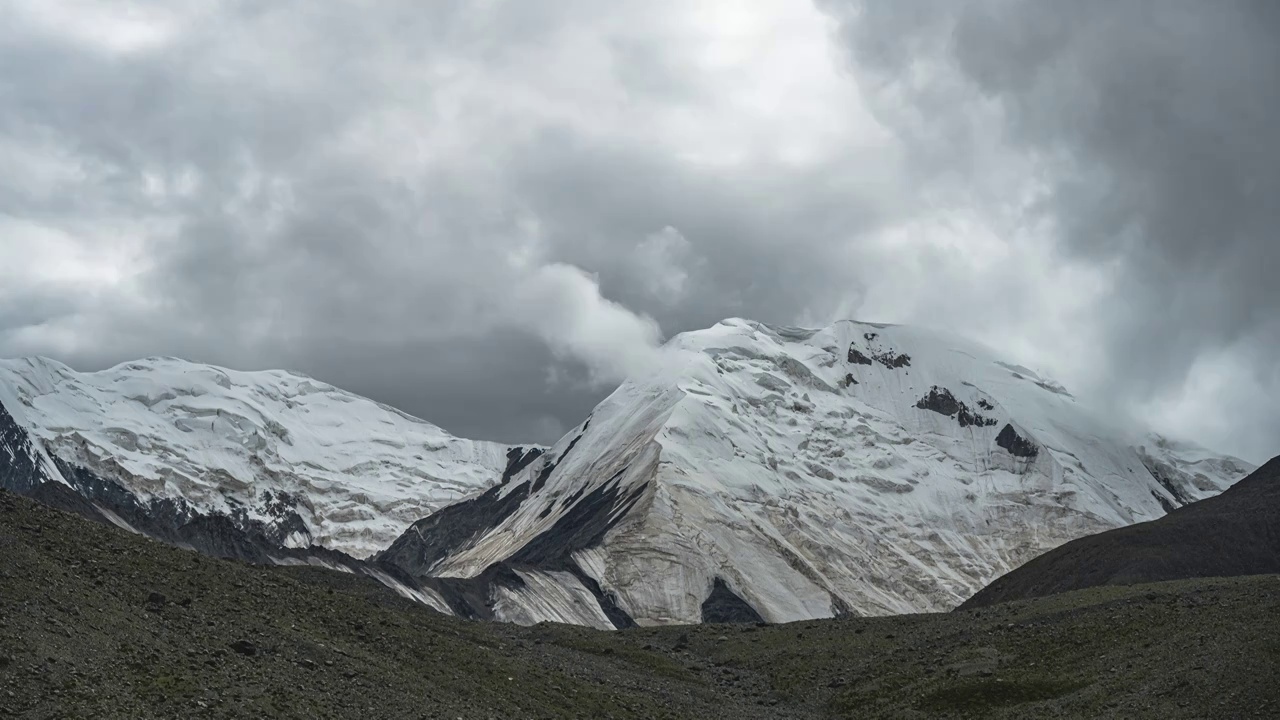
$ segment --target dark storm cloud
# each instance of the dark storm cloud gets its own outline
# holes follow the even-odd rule
[[[833,288],[830,305],[856,289],[826,262],[838,238],[879,221],[874,204],[847,196],[822,168],[776,169],[768,162],[688,162],[648,123],[669,105],[699,113],[709,90],[683,68],[700,42],[666,38],[668,12],[651,13],[649,3],[620,3],[605,13],[591,3],[392,3],[372,9],[341,5],[213,3],[175,10],[162,3],[134,3],[129,14],[107,4],[85,3],[79,14],[59,15],[55,4],[18,3],[15,23],[0,33],[0,131],[11,157],[46,178],[36,190],[7,181],[0,187],[0,212],[41,228],[42,236],[12,232],[4,251],[19,260],[55,236],[61,246],[44,254],[97,251],[82,273],[49,272],[37,289],[61,297],[60,320],[5,313],[3,354],[46,352],[86,369],[147,354],[171,354],[241,367],[288,366],[403,407],[466,435],[547,441],[582,417],[613,381],[645,365],[664,331],[670,334],[738,314],[785,321],[814,304],[815,288]],[[9,287],[3,304],[40,317],[37,306]],[[93,269],[106,260],[124,266],[117,281],[101,283]]]
[[[517,171],[522,197],[544,218],[558,253],[571,262],[595,269],[626,306],[646,308],[672,330],[706,327],[730,315],[790,321],[810,304],[832,306],[859,287],[849,283],[849,267],[832,261],[848,237],[865,233],[885,222],[884,210],[839,181],[840,168],[835,163],[801,173],[778,172],[758,177],[726,177],[721,173],[687,169],[668,158],[651,156],[644,148],[617,148],[548,138],[536,151],[521,159]],[[656,301],[651,283],[658,267],[638,273],[636,245],[668,226],[676,228],[688,246],[683,269],[692,275],[678,304],[668,307]]]
[[[18,330],[42,324],[66,315],[74,310],[74,304],[63,297],[37,289],[16,291],[10,290],[0,297],[0,332],[14,332]]]
[[[1275,91],[1265,81],[1267,21],[1247,14],[1268,6],[1119,6],[876,3],[854,14],[835,1],[817,8],[790,0],[608,3],[560,1],[322,3],[9,1],[0,35],[0,282],[0,355],[49,354],[85,370],[154,353],[248,368],[285,366],[401,407],[465,436],[548,441],[581,419],[616,379],[648,366],[662,337],[737,315],[778,323],[821,323],[843,316],[946,325],[1099,386],[1120,367],[1129,404],[1164,402],[1214,423],[1172,425],[1222,449],[1260,456],[1280,418],[1253,399],[1255,388],[1277,388],[1263,361],[1275,343],[1274,292],[1263,276],[1274,255],[1257,241],[1275,218],[1250,199],[1274,194],[1276,158],[1267,127]],[[1197,401],[1229,394],[1255,418],[1248,433]],[[1103,338],[1104,352],[1079,353],[1068,330]],[[1057,251],[1041,240],[1038,224],[1049,224]]]
[[[1280,179],[1280,82],[1280,5],[1270,2],[1197,2],[1170,0],[1065,3],[994,0],[987,2],[824,3],[844,21],[842,34],[855,67],[875,70],[881,87],[899,90],[892,102],[929,108],[940,135],[951,140],[954,155],[922,156],[923,174],[936,175],[955,158],[976,158],[969,173],[995,172],[1002,162],[1033,162],[1038,172],[1027,177],[1044,184],[1033,211],[1053,224],[1056,241],[1065,258],[1112,269],[1116,278],[1099,311],[1111,372],[1099,376],[1109,390],[1141,400],[1176,392],[1200,366],[1231,365],[1235,385],[1256,388],[1255,398],[1221,397],[1221,403],[1244,401],[1227,411],[1240,413],[1235,447],[1260,459],[1280,451],[1280,415],[1266,398],[1280,393],[1274,354],[1280,343]],[[975,149],[992,131],[1007,138],[996,153]],[[995,119],[996,128],[974,126],[973,118]],[[1224,413],[1224,408],[1195,407],[1194,412]]]

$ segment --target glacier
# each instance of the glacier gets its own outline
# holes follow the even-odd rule
[[[1149,434],[1128,432],[1081,406],[1061,385],[998,359],[990,350],[960,338],[919,328],[843,322],[818,330],[782,328],[736,319],[670,340],[661,369],[626,382],[596,408],[589,419],[508,484],[489,492],[515,499],[450,536],[419,526],[381,555],[421,578],[478,578],[499,568],[536,578],[538,587],[558,583],[565,598],[590,593],[628,622],[643,625],[703,622],[712,591],[720,587],[768,622],[780,622],[852,614],[885,614],[949,610],[1011,568],[1070,539],[1163,515],[1174,507],[1220,492],[1252,469],[1247,462]],[[495,584],[492,618],[521,621],[549,615],[534,605],[552,594],[527,583]],[[559,619],[608,626],[566,605]],[[483,608],[461,608],[484,617]]]
[[[122,484],[143,502],[175,499],[207,513],[239,516],[268,525],[279,524],[284,514],[294,522],[281,539],[286,547],[318,545],[360,558],[380,551],[415,520],[499,480],[510,448],[499,444],[458,439],[432,424],[299,374],[284,371],[242,372],[170,358],[149,358],[94,373],[78,373],[49,358],[0,361],[0,401],[38,441],[42,452]]]
[[[280,371],[245,373],[163,357],[129,363],[98,373],[79,373],[45,359],[0,361],[0,403],[14,427],[0,430],[0,484],[29,494],[41,482],[88,495],[100,517],[181,543],[193,517],[230,524],[268,549],[246,559],[320,564],[372,575],[405,595],[448,613],[529,624],[554,620],[603,628],[711,621],[769,621],[949,610],[1013,567],[1074,538],[1145,520],[1220,492],[1253,469],[1242,460],[1148,433],[1085,407],[1062,386],[963,338],[929,329],[843,321],[818,329],[787,328],[732,318],[707,329],[678,335],[665,344],[656,367],[621,384],[588,418],[551,447],[466,441],[424,421],[301,375]],[[158,532],[138,522],[160,509],[174,516]],[[192,545],[217,554],[231,542],[220,537]]]

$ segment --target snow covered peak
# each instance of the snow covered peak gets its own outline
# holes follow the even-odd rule
[[[293,372],[241,372],[169,358],[149,358],[86,374],[41,357],[0,362],[0,482],[27,491],[38,481],[84,497],[103,518],[123,524],[153,517],[148,532],[182,544],[193,524],[205,550],[235,556],[242,544],[339,550],[369,562],[351,563],[412,597],[459,614],[524,622],[549,620],[601,626],[735,620],[787,621],[849,613],[876,614],[950,609],[1011,568],[1070,539],[1165,514],[1167,510],[1219,492],[1252,469],[1244,461],[1123,427],[1085,407],[1062,386],[962,338],[926,329],[848,321],[813,330],[731,319],[669,340],[652,369],[621,384],[586,420],[551,448],[513,447],[456,438],[428,422]],[[240,534],[237,546],[221,532],[229,521]],[[274,561],[321,557],[309,550]]]
[[[271,508],[286,502],[301,516],[307,530],[288,539],[294,545],[316,544],[362,557],[384,548],[408,525],[444,505],[496,482],[506,463],[506,446],[456,438],[430,423],[299,374],[284,371],[242,372],[170,358],[151,358],[125,363],[97,373],[80,373],[47,358],[0,360],[0,400],[53,456],[120,483],[143,499],[179,499],[203,511],[272,521]]]
[[[1248,463],[1120,428],[1082,406],[1060,385],[997,358],[988,348],[944,333],[904,326],[841,322],[819,329],[785,328],[732,319],[670,340],[661,368],[625,383],[597,407],[589,419],[504,488],[500,514],[467,520],[470,535],[438,543],[426,525],[405,542],[430,545],[428,554],[397,548],[419,576],[477,578],[505,566],[521,580],[494,587],[496,616],[519,621],[557,620],[616,625],[618,612],[640,624],[707,620],[711,593],[735,599],[743,616],[785,621],[851,612],[872,614],[948,610],[1001,574],[1047,549],[1082,535],[1160,516],[1169,508],[1219,492],[1248,471]],[[601,609],[547,600],[550,586],[562,600],[595,594]]]

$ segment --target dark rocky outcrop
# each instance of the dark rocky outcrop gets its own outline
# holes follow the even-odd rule
[[[955,416],[963,406],[948,389],[933,386],[927,394],[916,403],[916,408],[929,410],[947,416]]]
[[[1157,492],[1151,489],[1150,493],[1153,498],[1159,503],[1166,513],[1171,512],[1179,507],[1174,501],[1170,500],[1167,496]]]
[[[596,580],[580,569],[576,563],[570,563],[569,570],[592,594],[607,617],[616,629],[624,629],[638,626],[633,618],[617,604],[617,598],[613,593],[604,591]]]
[[[520,446],[516,446],[509,449],[506,456],[508,462],[499,484],[505,484],[521,471],[530,465],[533,461],[542,456],[543,452],[542,448],[534,448],[527,450]]]
[[[831,608],[832,616],[838,618],[850,618],[859,616],[850,607],[846,601],[839,597],[833,594],[831,597]]]
[[[871,365],[876,361],[890,369],[897,369],[910,366],[911,362],[910,356],[906,354],[899,354],[891,350],[879,352],[871,352],[870,356],[863,353],[851,343],[846,357],[849,363],[864,365]]]
[[[1189,504],[1195,501],[1175,476],[1176,471],[1164,463],[1158,461],[1142,453],[1144,465],[1148,471],[1172,497],[1176,503],[1175,507]],[[1162,503],[1167,503],[1167,500],[1162,499]]]
[[[412,525],[385,550],[377,554],[373,559],[376,564],[397,567],[415,578],[426,578],[438,563],[510,517],[528,497],[531,484],[524,482],[512,489],[504,485],[498,485],[479,495],[445,507]]]
[[[625,491],[620,486],[620,480],[625,470],[620,471],[608,482],[583,496],[547,530],[541,533],[510,557],[509,561],[518,566],[528,566],[551,570],[569,569],[571,555],[577,551],[597,546],[603,539],[606,533],[625,517],[647,489],[647,482]]]
[[[647,482],[625,491],[620,486],[621,477],[626,470],[619,471],[608,483],[584,495],[547,530],[537,536],[509,558],[507,562],[517,567],[526,567],[542,570],[560,570],[570,572],[590,591],[614,626],[619,629],[635,626],[634,620],[618,606],[614,595],[604,591],[596,580],[585,573],[572,558],[573,553],[599,545],[607,533],[630,512],[648,488]]]
[[[476,496],[445,507],[412,525],[389,546],[372,559],[375,564],[397,569],[412,578],[427,578],[435,565],[510,517],[532,493],[543,486],[557,464],[545,458],[542,450],[535,448],[527,451],[516,446],[507,453],[508,463],[499,484]],[[535,480],[522,482],[514,487],[508,487],[514,478],[537,458],[543,458],[544,464]],[[577,441],[579,435],[560,457],[561,461]]]
[[[443,598],[453,613],[460,617],[472,620],[494,620],[495,589],[499,587],[515,590],[525,588],[525,581],[506,563],[496,563],[479,575],[469,578],[447,577],[423,577],[402,579],[408,586],[420,585],[433,591]]]
[[[313,557],[351,567],[359,562],[342,553],[315,546],[304,548],[285,547],[286,541],[293,534],[309,535],[309,530],[295,508],[297,500],[285,494],[263,493],[262,508],[272,519],[269,523],[250,516],[247,507],[232,507],[230,514],[204,513],[181,500],[162,498],[143,501],[118,482],[102,477],[86,468],[55,459],[59,472],[74,488],[74,493],[94,510],[89,514],[65,493],[60,493],[60,504],[48,503],[98,521],[108,521],[109,513],[139,532],[165,542],[216,557],[236,559],[259,564],[269,564],[282,560],[302,560]],[[50,483],[44,492],[55,492],[60,483]]]
[[[848,350],[847,357],[847,362],[862,365],[872,365],[872,360],[851,344]]]
[[[1076,540],[1044,554],[998,579],[961,606],[970,608],[1106,585],[1122,585],[1184,579],[1280,573],[1280,457],[1277,457],[1220,495],[1178,508],[1158,520],[1129,526]]]
[[[916,408],[928,410],[947,416],[955,418],[961,427],[978,426],[994,426],[997,421],[983,416],[973,411],[963,402],[956,399],[949,389],[933,386],[928,393],[916,403]]]
[[[1038,456],[1038,447],[1031,441],[1018,434],[1011,424],[1006,424],[996,438],[996,444],[1016,457],[1031,459]]]
[[[970,426],[983,427],[993,426],[997,424],[997,420],[993,418],[988,418],[972,411],[968,407],[963,407],[957,416],[957,421],[961,427],[968,427]]]
[[[731,590],[722,578],[716,576],[711,592],[701,607],[702,623],[763,623],[764,619],[752,606]]]
[[[564,451],[555,461],[547,461],[532,484],[531,492],[536,492],[544,486],[552,473],[560,463],[564,461],[574,449],[585,433],[590,423],[590,418],[583,425],[578,434],[569,442]]]
[[[26,430],[19,425],[0,401],[0,486],[20,494],[28,494],[37,486],[49,479],[41,466],[41,460],[36,447]]]
[[[872,358],[879,362],[887,368],[892,369],[897,369],[911,366],[911,357],[907,354],[899,354],[891,350],[880,353],[873,353]]]

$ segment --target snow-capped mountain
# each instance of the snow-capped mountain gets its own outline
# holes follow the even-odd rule
[[[184,523],[194,514],[227,517],[243,529],[255,529],[285,548],[305,548],[313,544],[361,558],[383,549],[413,522],[500,479],[509,449],[498,444],[459,439],[426,422],[304,376],[281,371],[240,372],[168,358],[145,359],[95,373],[77,373],[55,361],[39,358],[0,362],[0,403],[18,426],[30,432],[48,477],[70,485],[118,485],[152,513],[176,513]],[[113,503],[97,496],[89,498],[114,513]],[[94,496],[105,491],[84,487],[80,491]]]
[[[378,558],[430,583],[440,578],[470,579],[487,606],[450,601],[457,612],[520,622],[560,620],[601,626],[753,619],[787,621],[851,613],[876,614],[948,610],[1014,566],[1071,539],[1162,515],[1173,507],[1218,493],[1252,469],[1243,461],[1148,435],[1130,434],[1080,406],[1064,388],[965,340],[914,328],[842,322],[821,330],[778,328],[732,319],[707,330],[680,335],[669,342],[665,368],[625,383],[595,409],[590,420],[504,484],[419,522]]]
[[[1252,469],[1243,461],[1122,428],[1080,406],[1062,387],[965,340],[922,329],[843,322],[818,330],[771,327],[744,320],[731,320],[669,341],[658,369],[622,384],[585,422],[550,448],[505,446],[454,438],[431,424],[308,378],[285,372],[245,373],[157,358],[84,375],[47,360],[0,361],[0,485],[203,552],[267,562],[317,562],[375,576],[404,594],[456,615],[521,622],[562,621],[608,628],[639,624],[739,620],[783,621],[851,613],[876,614],[950,609],[1011,568],[1070,539],[1162,515],[1171,508],[1218,493]]]

